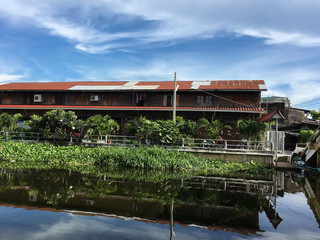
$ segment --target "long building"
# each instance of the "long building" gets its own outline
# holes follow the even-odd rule
[[[143,115],[150,119],[171,119],[173,111],[173,91],[174,85],[173,81],[121,81],[117,82],[40,82],[18,83],[4,83],[0,85],[0,110],[10,113],[20,112],[23,116],[27,117],[33,114],[43,115],[47,111],[58,108],[75,111],[80,118],[86,118],[95,114],[108,114],[122,125],[129,120],[137,116]],[[266,91],[265,81],[261,80],[235,80],[231,81],[177,81],[177,105],[176,112],[177,116],[182,116],[186,119],[196,120],[203,117],[210,119],[213,117],[222,121],[226,124],[233,125],[239,118],[253,119],[257,119],[264,110],[261,106],[261,91]]]

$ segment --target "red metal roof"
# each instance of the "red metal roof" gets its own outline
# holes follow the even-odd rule
[[[31,90],[37,91],[64,90],[101,90],[106,91],[111,90],[115,91],[116,90],[173,90],[173,81],[123,81],[121,82],[40,82],[18,83],[8,83],[0,84],[0,91],[11,91],[20,90],[24,91]],[[266,90],[265,83],[263,80],[229,80],[227,81],[177,81],[178,90],[190,90],[194,89],[207,90],[251,90],[262,91]]]
[[[268,113],[263,116],[262,117],[259,121],[260,122],[273,121],[273,119],[274,121],[273,116],[278,113],[281,118],[284,119],[284,117],[280,111],[279,110],[275,110],[273,111]]]
[[[161,111],[172,111],[173,107],[165,107],[143,106],[85,106],[65,105],[0,105],[0,109],[58,109],[56,108],[75,110],[79,109],[86,110],[135,110],[148,111],[152,110]],[[200,111],[235,112],[243,112],[260,113],[264,112],[264,108],[250,108],[248,107],[244,108],[238,107],[240,108],[220,107],[177,107],[176,110],[179,111]]]

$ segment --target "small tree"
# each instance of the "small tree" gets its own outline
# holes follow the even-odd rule
[[[19,113],[12,115],[9,114],[5,112],[0,115],[0,127],[1,131],[12,131],[16,129],[17,128],[17,124],[18,120],[23,116]]]
[[[26,123],[28,124],[32,131],[41,132],[46,134],[50,134],[55,133],[61,138],[68,136],[71,134],[76,123],[77,117],[73,111],[67,111],[67,112],[62,109],[55,109],[57,110],[52,110],[47,112],[44,116],[32,115],[30,120]]]
[[[197,136],[198,125],[197,122],[189,120],[183,122],[185,123],[180,127],[180,131],[183,136],[188,137],[196,138]]]
[[[127,135],[132,136],[136,136],[143,140],[148,134],[148,132],[150,132],[152,124],[152,121],[147,119],[145,116],[139,116],[141,117],[137,117],[132,120],[128,121],[125,125],[125,127],[127,131]]]
[[[153,141],[156,143],[165,144],[176,142],[181,140],[181,135],[179,131],[178,125],[174,121],[170,120],[158,120],[152,124],[151,129]]]
[[[102,116],[99,114],[86,119],[88,120],[86,121],[88,129],[86,133],[85,137],[87,137],[91,135],[97,135],[100,140],[104,134],[105,135],[115,134],[120,128],[119,124],[109,116],[108,115]]]
[[[42,122],[42,117],[34,114],[35,115],[31,115],[31,119],[24,122],[25,127],[29,126],[28,127],[32,130],[31,131],[41,132],[45,129],[45,125],[43,121]]]
[[[231,129],[231,126],[227,125],[223,125],[220,121],[216,119],[215,121],[212,117],[212,119],[213,120],[209,121],[205,118],[202,118],[198,120],[198,127],[201,128],[205,128],[206,132],[206,136],[210,138],[214,138],[217,139],[225,129]]]
[[[263,137],[267,127],[267,124],[265,123],[251,120],[247,120],[241,119],[237,121],[237,127],[244,138],[254,141],[260,141]]]

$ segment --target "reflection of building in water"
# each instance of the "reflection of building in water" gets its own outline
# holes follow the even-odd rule
[[[45,199],[40,190],[34,190],[36,186],[30,187],[4,187],[0,194],[1,206],[13,206],[34,209],[54,211],[64,211],[77,214],[107,216],[140,221],[170,224],[170,219],[175,224],[198,226],[213,230],[231,231],[243,234],[259,234],[259,214],[264,210],[272,225],[276,228],[281,223],[281,218],[276,211],[276,196],[283,196],[284,178],[282,174],[276,174],[273,179],[255,180],[215,177],[199,177],[175,182],[176,194],[170,195],[154,195],[150,187],[150,183],[139,183],[141,187],[136,195],[126,193],[127,189],[137,185],[137,182],[113,181],[116,186],[112,187],[107,179],[104,184],[109,186],[110,194],[90,194],[91,188],[86,192],[82,190],[71,194],[67,190],[65,199],[59,199],[58,205],[60,209],[70,209],[68,210],[58,210],[52,207],[51,202],[58,192],[51,192],[52,196],[46,195]],[[64,183],[72,182],[69,176],[65,176]],[[99,187],[103,186],[104,181],[99,181]],[[68,184],[63,189],[71,189]],[[24,178],[24,183],[28,183],[27,178]],[[39,184],[43,184],[43,179],[40,179]]]
[[[303,184],[302,182],[302,186],[304,190],[304,192],[308,200],[308,203],[313,212],[314,215],[320,227],[320,181],[319,183],[320,179],[318,175],[316,178],[312,176],[305,178]]]

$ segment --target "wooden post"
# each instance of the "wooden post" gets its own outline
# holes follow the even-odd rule
[[[172,240],[174,235],[173,226],[174,221],[173,217],[174,218],[173,214],[174,210],[174,201],[173,196],[171,201],[170,208],[170,240]]]
[[[174,74],[174,82],[173,97],[173,120],[175,123],[176,119],[176,71]]]

